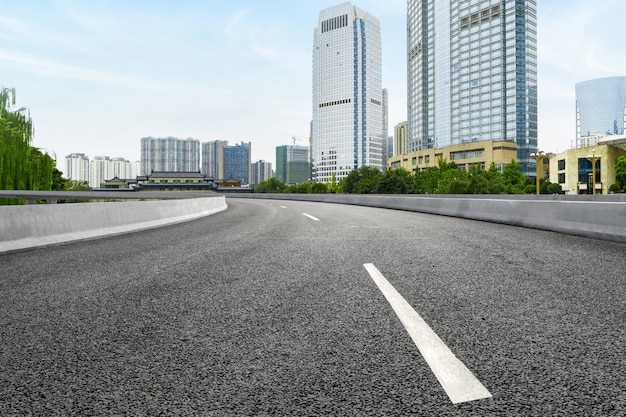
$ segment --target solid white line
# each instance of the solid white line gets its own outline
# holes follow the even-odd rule
[[[399,318],[453,404],[492,397],[490,393],[453,353],[421,317],[387,280],[373,264],[369,263],[364,266]]]
[[[280,208],[286,209],[288,207],[284,206],[280,206]]]
[[[306,213],[301,213],[305,216],[315,221],[320,221],[319,219]]]

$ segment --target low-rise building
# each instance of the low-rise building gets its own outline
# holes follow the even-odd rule
[[[567,194],[593,194],[592,160],[596,158],[595,179],[596,194],[608,194],[610,186],[615,183],[615,164],[618,157],[626,155],[626,138],[598,142],[595,146],[583,147],[568,150],[553,156],[550,160],[550,182],[559,184]]]
[[[424,170],[432,167],[436,167],[440,158],[442,158],[448,162],[453,162],[462,170],[467,170],[473,165],[477,165],[484,169],[488,169],[493,162],[499,170],[517,158],[517,147],[515,142],[509,141],[478,141],[453,145],[442,148],[436,148],[426,149],[405,154],[395,155],[388,160],[388,168],[404,168],[411,172]]]

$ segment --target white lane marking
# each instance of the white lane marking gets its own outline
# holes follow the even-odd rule
[[[364,266],[399,318],[448,396],[454,404],[492,397],[491,394],[453,353],[421,317],[387,280],[373,264],[369,263]]]
[[[305,216],[315,221],[320,221],[319,219],[306,213],[301,213]]]
[[[284,206],[280,206],[280,208],[286,209],[288,207]]]

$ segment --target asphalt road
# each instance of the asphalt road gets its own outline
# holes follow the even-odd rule
[[[319,203],[229,199],[229,209],[213,216],[173,226],[114,237],[0,256],[0,416],[97,415],[155,416],[160,415],[245,416],[252,415],[437,416],[626,416],[626,267],[626,245],[514,227],[409,212]],[[454,404],[363,264],[373,264],[487,390],[492,397]]]

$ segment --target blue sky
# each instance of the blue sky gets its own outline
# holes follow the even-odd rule
[[[320,11],[341,1],[301,0],[254,1],[172,0],[3,0],[0,22],[0,86],[17,89],[17,107],[29,108],[35,127],[34,145],[55,153],[62,170],[64,155],[74,152],[139,160],[141,136],[193,137],[202,141],[227,140],[232,144],[251,140],[253,161],[262,159],[274,163],[276,146],[292,143],[291,136],[308,136],[311,113],[311,56],[313,33]],[[575,141],[575,83],[589,79],[626,74],[626,3],[622,0],[539,0],[539,147],[545,151],[564,151]],[[383,55],[383,84],[390,96],[390,135],[394,125],[406,119],[406,0],[361,0],[351,2],[381,20]]]

